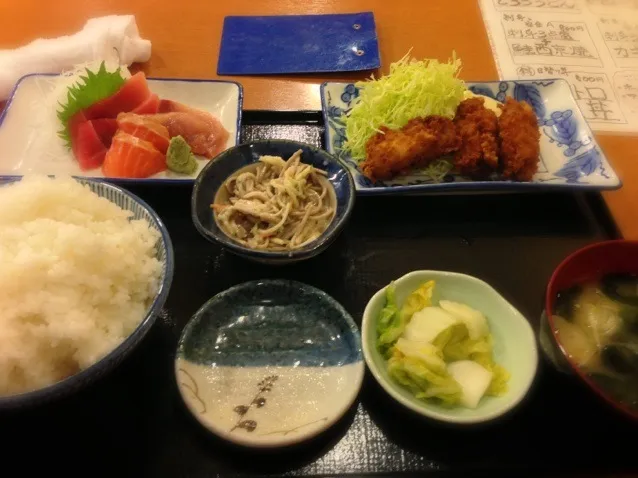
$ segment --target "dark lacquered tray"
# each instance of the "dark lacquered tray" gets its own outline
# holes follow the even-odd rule
[[[37,471],[47,473],[63,472],[67,476],[135,476],[198,477],[283,474],[287,476],[358,475],[393,476],[429,473],[433,476],[577,476],[638,470],[634,446],[636,427],[601,403],[579,384],[553,370],[542,358],[538,376],[528,399],[513,413],[490,425],[453,429],[417,417],[389,399],[368,373],[358,402],[339,424],[312,442],[278,452],[259,452],[235,448],[205,433],[184,408],[174,383],[173,360],[180,332],[193,313],[211,296],[237,283],[260,278],[292,278],[319,287],[341,302],[359,324],[369,296],[393,279],[415,269],[440,269],[467,273],[484,279],[511,301],[538,328],[545,286],[553,269],[567,254],[588,243],[617,236],[617,231],[601,198],[597,193],[500,194],[463,196],[359,197],[349,224],[334,244],[322,255],[294,266],[270,267],[247,262],[205,241],[196,231],[190,220],[190,186],[130,187],[159,213],[170,231],[175,251],[176,267],[172,290],[161,316],[141,347],[112,374],[74,397],[34,410],[0,415],[3,465],[17,466],[15,475],[31,476]],[[245,111],[242,139],[289,138],[321,145],[323,128],[320,112],[287,112]]]

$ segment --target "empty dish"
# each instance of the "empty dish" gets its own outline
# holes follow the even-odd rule
[[[188,409],[201,424],[216,435],[240,445],[258,447],[286,446],[315,436],[335,423],[352,405],[360,389],[364,370],[357,327],[345,309],[327,294],[311,286],[288,280],[266,280],[249,282],[235,286],[215,296],[202,306],[186,326],[179,342],[175,365],[178,387]]]

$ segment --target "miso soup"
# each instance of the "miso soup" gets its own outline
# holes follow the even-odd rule
[[[570,359],[611,397],[633,410],[638,410],[638,276],[631,274],[608,274],[598,281],[582,284],[560,292],[556,299],[553,318],[559,340]]]

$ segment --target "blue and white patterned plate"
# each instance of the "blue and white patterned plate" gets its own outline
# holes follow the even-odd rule
[[[184,329],[177,351],[175,370],[179,390],[188,409],[203,426],[220,437],[240,445],[256,447],[276,447],[289,445],[311,438],[332,425],[350,408],[360,389],[364,372],[359,331],[350,316],[340,304],[319,289],[297,282],[286,280],[265,280],[243,283],[218,294],[201,307]]]
[[[32,74],[21,78],[15,87],[0,118],[0,179],[17,178],[30,173],[53,175],[68,175],[123,184],[136,183],[174,183],[193,182],[198,173],[209,161],[205,159],[198,159],[198,169],[191,175],[183,175],[165,171],[146,179],[104,178],[101,168],[88,171],[81,170],[71,151],[67,150],[56,132],[60,129],[56,114],[57,104],[57,75],[47,74]],[[229,133],[226,149],[238,144],[240,134],[243,90],[241,84],[231,81],[188,79],[160,79],[148,78],[149,89],[161,98],[180,102],[188,106],[209,112],[218,118]]]
[[[434,183],[418,174],[411,174],[388,181],[373,183],[362,174],[355,161],[340,149],[347,137],[342,116],[358,103],[359,92],[353,83],[325,82],[321,87],[322,108],[326,127],[325,139],[326,149],[344,160],[350,168],[354,178],[357,190],[361,194],[401,194],[452,191],[491,190],[533,190],[554,188],[588,190],[619,189],[622,184],[594,137],[592,132],[582,115],[565,80],[559,79],[540,81],[515,81],[471,82],[466,84],[472,92],[503,101],[506,95],[530,103],[536,113],[541,133],[541,154],[538,172],[531,182],[497,181],[475,181],[456,174],[449,174],[442,183]]]

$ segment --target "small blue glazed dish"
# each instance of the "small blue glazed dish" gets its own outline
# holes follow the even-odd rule
[[[350,409],[358,394],[363,380],[364,370],[359,330],[346,310],[325,292],[305,284],[289,280],[258,280],[237,285],[216,295],[200,308],[184,328],[179,342],[175,360],[175,371],[178,388],[185,405],[194,418],[210,432],[237,445],[260,448],[284,447],[305,441],[323,432],[335,423]]]
[[[36,406],[68,396],[95,382],[117,367],[134,349],[138,347],[155,322],[158,315],[166,300],[171,286],[174,269],[174,257],[172,243],[167,229],[155,211],[145,202],[135,195],[117,186],[100,181],[81,178],[74,178],[80,183],[86,185],[95,193],[120,207],[133,213],[131,219],[145,219],[151,227],[157,230],[161,236],[155,246],[155,256],[162,266],[158,290],[147,308],[146,313],[134,331],[121,343],[105,356],[87,368],[58,382],[43,388],[19,394],[0,397],[0,411],[23,409]],[[18,180],[0,181],[0,188]]]
[[[191,203],[192,220],[197,230],[208,240],[226,248],[233,253],[253,261],[271,264],[287,264],[308,259],[322,252],[334,241],[345,225],[354,207],[355,195],[355,185],[347,166],[340,160],[324,150],[300,142],[273,139],[242,144],[225,151],[207,164],[196,179],[192,194]],[[327,178],[335,191],[336,207],[335,217],[319,238],[302,247],[288,251],[269,251],[252,249],[244,246],[235,241],[219,228],[211,206],[219,189],[229,177],[241,168],[257,162],[260,156],[267,155],[279,156],[287,159],[300,149],[302,150],[301,161],[327,172]]]

